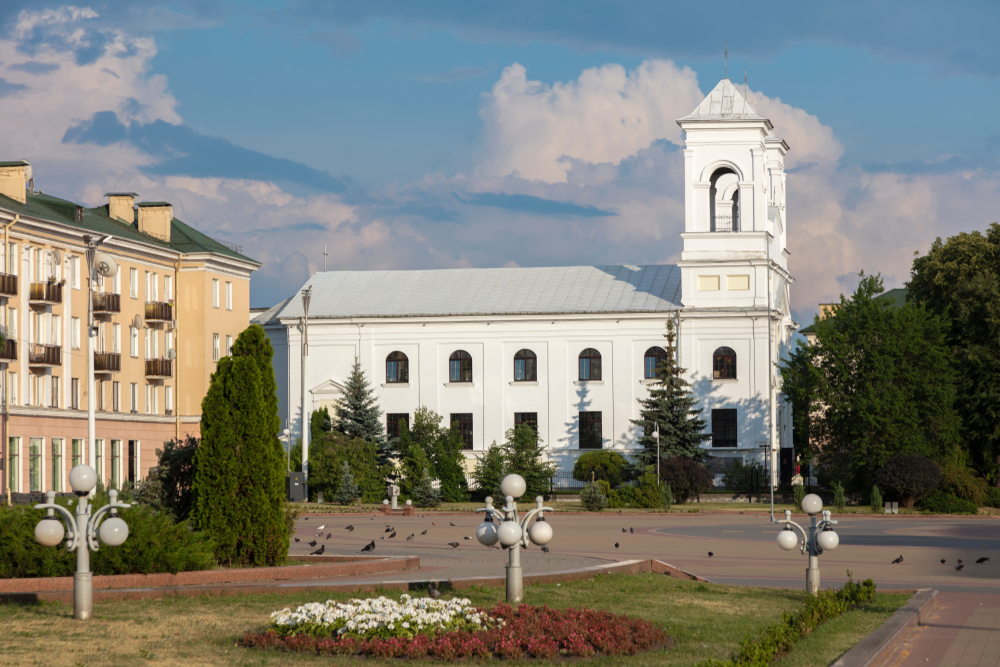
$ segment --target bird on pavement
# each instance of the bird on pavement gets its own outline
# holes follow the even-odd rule
[[[630,533],[634,534],[634,528],[632,527],[630,527],[629,530]]]
[[[455,527],[456,525],[456,524],[449,522],[450,524],[450,526]]]
[[[621,529],[623,533],[626,533],[627,531],[623,526],[622,529]]]
[[[373,552],[375,547],[375,541],[373,540],[361,550],[363,551],[361,552]]]
[[[546,553],[549,553],[549,548],[545,545],[544,544],[541,548],[542,551]]]
[[[955,568],[956,571],[961,571],[964,567],[964,565],[960,563],[961,564],[956,565]]]
[[[432,525],[434,526],[438,525],[434,522],[432,522]]]
[[[416,515],[420,518],[423,518],[423,515],[421,514]]]
[[[387,525],[385,531],[383,532],[387,533],[392,532],[393,529]]]
[[[426,535],[428,531],[429,530],[426,530],[422,531],[421,535]]]
[[[384,540],[385,538],[385,536],[383,535],[379,537],[381,538],[379,539]]]
[[[393,532],[389,535],[389,539],[391,539],[395,537],[396,536],[396,532],[394,529]]]
[[[616,541],[615,546],[616,550],[620,546],[618,542],[617,543]]]
[[[942,559],[940,560],[941,564],[945,564],[946,563],[946,559]]]
[[[331,539],[332,535],[332,533],[328,533],[326,537],[327,540]]]
[[[413,534],[412,534],[406,538],[406,541],[410,541],[410,540],[414,539],[415,535]]]
[[[708,552],[708,556],[711,557],[715,556],[714,555],[712,551]]]
[[[976,560],[977,565],[978,564],[982,564],[990,559],[988,558],[990,557],[982,557]]]
[[[901,554],[898,558],[892,561],[892,564],[899,564],[903,562],[903,560],[904,560],[902,555]]]
[[[353,525],[350,525],[344,529],[352,532],[354,531],[354,529]]]
[[[458,542],[451,542],[447,544],[453,548],[458,548],[460,545],[460,543]]]
[[[321,555],[324,553],[325,549],[325,545],[321,545],[319,549],[311,553],[310,555]]]
[[[466,540],[470,540],[473,538],[469,536],[464,536],[464,539]]]
[[[310,518],[308,517],[304,517],[303,520],[307,520]]]
[[[299,542],[301,541],[300,538],[295,537],[294,540],[295,542]]]
[[[439,590],[432,586],[429,586],[428,591],[429,596],[433,599],[437,599],[440,598],[441,594]]]
[[[317,530],[322,531],[325,527],[325,525],[320,525]]]
[[[308,543],[307,544],[311,547],[315,547],[317,546],[317,542],[318,541],[314,540]]]

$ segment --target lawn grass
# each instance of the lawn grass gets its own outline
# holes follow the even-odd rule
[[[312,601],[343,600],[356,595],[301,591],[292,593],[227,597],[178,597],[161,599],[106,602],[95,605],[93,620],[74,622],[70,603],[0,604],[0,665],[46,664],[55,667],[98,667],[104,665],[243,665],[384,664],[377,660],[314,656],[244,649],[236,644],[246,631],[265,629],[272,611]],[[782,614],[802,608],[803,593],[798,591],[727,586],[690,582],[653,574],[600,576],[585,581],[527,586],[526,603],[559,607],[592,607],[644,618],[661,625],[674,642],[671,649],[654,651],[629,659],[617,657],[586,661],[595,665],[643,665],[690,666],[707,657],[727,658],[746,634],[781,620]],[[827,665],[905,600],[906,596],[880,596],[874,608],[836,626],[823,627],[806,640],[811,652],[802,664]],[[503,600],[503,588],[474,588],[460,592],[479,606],[490,607]],[[398,591],[386,594],[398,598]],[[786,660],[797,659],[793,652]]]

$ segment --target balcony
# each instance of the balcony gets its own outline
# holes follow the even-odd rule
[[[739,232],[739,218],[729,214],[721,214],[711,216],[711,232]]]
[[[160,358],[162,359],[149,359],[145,360],[145,376],[148,378],[168,378],[172,376],[172,360]]]
[[[18,285],[17,276],[3,273],[0,273],[0,296],[13,297],[17,296],[18,292]]]
[[[99,315],[116,314],[121,312],[120,301],[121,298],[119,294],[100,292],[94,292],[92,296],[93,311],[95,315]]]
[[[53,282],[33,282],[30,284],[29,303],[34,305],[36,304],[45,305],[62,303],[62,284]]]
[[[17,343],[16,339],[7,338],[4,342],[2,346],[0,346],[0,362],[12,362],[17,360]]]
[[[121,354],[117,353],[95,352],[94,361],[94,367],[95,373],[113,374],[121,372]]]
[[[169,322],[173,319],[172,304],[160,302],[146,302],[145,307],[145,320],[148,322]]]
[[[28,362],[29,366],[40,366],[49,367],[61,365],[61,347],[57,345],[39,344],[29,344],[28,348],[29,352]]]

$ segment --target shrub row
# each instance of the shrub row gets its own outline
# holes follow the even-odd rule
[[[699,663],[698,667],[767,667],[778,655],[790,650],[795,643],[822,623],[871,600],[875,592],[875,583],[870,579],[858,583],[849,580],[840,591],[824,591],[808,599],[804,609],[794,614],[784,614],[782,622],[763,628],[757,637],[749,635],[743,640],[733,657],[725,661],[710,659]]]

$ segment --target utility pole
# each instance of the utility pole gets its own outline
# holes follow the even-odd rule
[[[311,299],[311,286],[302,292],[303,313],[302,324],[301,385],[301,414],[302,436],[302,461],[303,485],[306,503],[309,499],[308,490],[309,456],[310,422],[307,406],[307,386],[306,382],[308,347],[308,320],[309,306]]]
[[[88,269],[87,312],[87,351],[88,439],[87,443],[88,453],[88,463],[90,467],[96,470],[96,429],[95,369],[94,365],[95,341],[98,332],[94,325],[93,302],[93,287],[96,280],[97,269],[95,259],[98,246],[110,240],[112,236],[108,235],[98,239],[86,235],[83,240],[87,244],[86,255]],[[103,471],[97,471],[99,479],[103,479]]]

